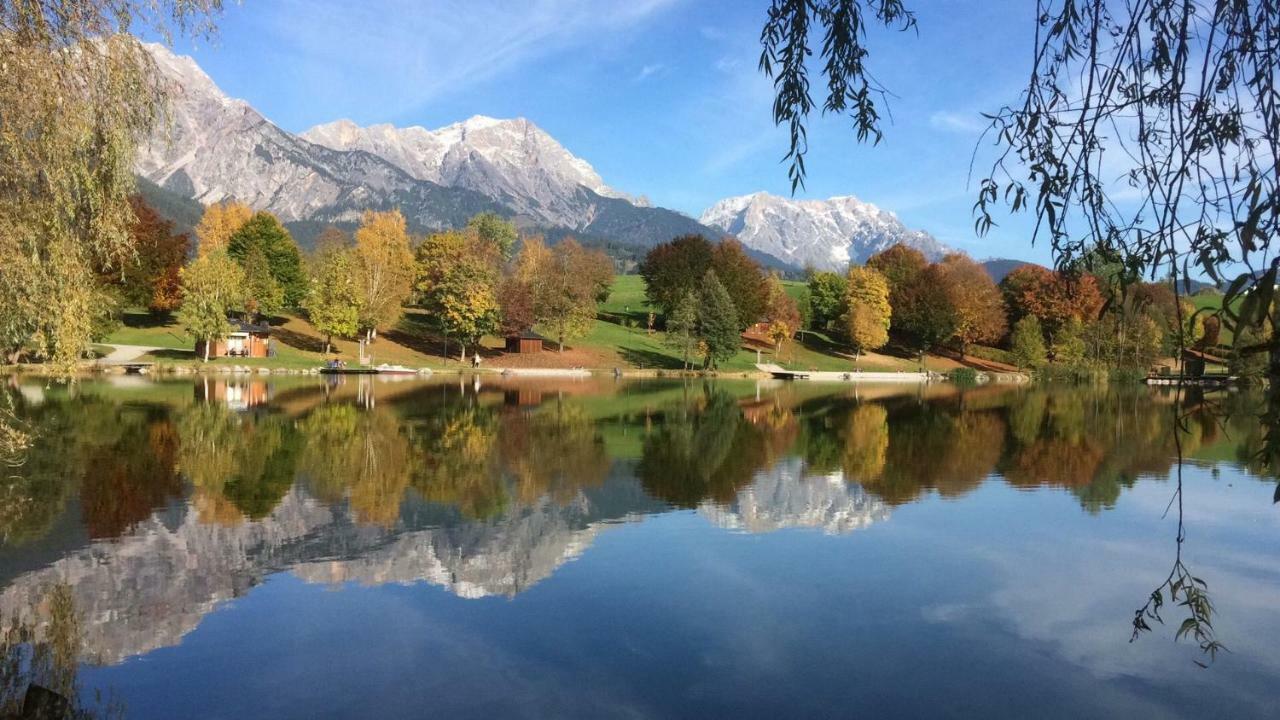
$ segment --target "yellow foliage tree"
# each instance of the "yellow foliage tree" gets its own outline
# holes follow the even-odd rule
[[[766,301],[764,315],[768,336],[773,343],[775,358],[779,353],[783,344],[788,340],[800,329],[801,317],[797,303],[786,292],[777,274],[770,274],[766,282]]]
[[[367,340],[373,340],[376,332],[393,327],[403,314],[403,306],[412,293],[416,270],[404,216],[397,210],[388,212],[367,211],[363,217],[361,227],[355,232],[355,248],[360,297],[359,324]]]
[[[889,287],[885,276],[875,269],[864,266],[854,266],[848,271],[846,330],[855,349],[855,359],[864,351],[878,349],[887,343],[892,309],[889,300]]]
[[[209,205],[195,229],[198,240],[198,251],[201,258],[216,249],[226,249],[232,236],[253,217],[253,210],[246,205],[230,200]]]

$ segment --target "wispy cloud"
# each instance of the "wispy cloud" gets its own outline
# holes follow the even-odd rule
[[[988,125],[978,113],[964,113],[948,111],[936,111],[930,115],[929,122],[931,127],[940,130],[968,134],[980,133]]]
[[[736,70],[741,64],[740,59],[730,56],[725,56],[720,58],[716,61],[714,66],[717,71],[724,73],[730,73]]]
[[[667,65],[660,63],[644,65],[633,79],[637,82],[641,82],[652,76],[665,72]]]
[[[278,52],[289,57],[293,78],[321,97],[376,100],[387,114],[401,113],[423,105],[442,94],[472,88],[549,55],[600,43],[604,37],[630,31],[680,0],[530,0],[518,5],[508,2],[482,3],[469,0],[440,0],[425,5],[417,0],[376,0],[354,3],[331,0],[283,0],[272,4],[272,12],[257,16],[266,42],[276,43]],[[398,100],[396,106],[387,107],[391,98]]]

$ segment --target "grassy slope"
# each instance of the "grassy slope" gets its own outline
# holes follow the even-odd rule
[[[645,300],[643,283],[639,275],[618,276],[611,297],[601,306],[599,317],[586,337],[570,342],[564,355],[554,351],[554,343],[548,343],[548,352],[532,356],[508,356],[501,352],[502,339],[493,337],[483,339],[487,367],[520,366],[564,367],[579,366],[598,368],[617,367],[678,369],[682,363],[674,350],[665,345],[663,332],[647,333],[649,307]],[[411,309],[396,330],[379,339],[373,347],[373,362],[402,364],[413,367],[458,368],[456,343],[449,348],[451,359],[443,358],[443,345],[429,333],[424,313]],[[214,363],[295,368],[317,367],[322,361],[323,339],[306,320],[290,316],[277,319],[273,332],[278,356],[267,360],[221,359]],[[147,313],[127,313],[125,326],[104,341],[110,343],[144,345],[167,348],[144,359],[160,362],[189,362],[198,359],[192,350],[194,344],[173,321],[156,323]],[[788,367],[819,370],[842,371],[855,368],[852,356],[821,333],[806,332],[803,341],[789,342],[776,361]],[[872,353],[864,356],[857,366],[866,371],[917,370],[918,364],[913,360]],[[755,370],[756,354],[743,349],[720,367],[724,372],[743,372]],[[339,354],[350,362],[357,358],[358,346],[354,341],[335,339]],[[929,357],[924,364],[931,369],[946,370],[956,365],[946,359]],[[793,281],[784,283],[793,295],[803,290],[805,284]],[[767,351],[759,358],[764,362],[776,362]]]

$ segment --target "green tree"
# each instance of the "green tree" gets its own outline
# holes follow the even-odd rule
[[[810,274],[808,281],[812,320],[811,325],[813,329],[825,332],[834,330],[839,319],[845,315],[847,310],[847,279],[837,272],[819,271]]]
[[[1060,364],[1071,367],[1083,365],[1088,349],[1084,339],[1085,327],[1082,321],[1077,317],[1072,317],[1054,336],[1052,346],[1053,355],[1055,364]]]
[[[1038,318],[1034,315],[1026,315],[1015,324],[1011,336],[1011,354],[1016,365],[1021,368],[1036,369],[1044,365],[1046,354],[1043,331]]]
[[[865,351],[879,349],[887,343],[892,311],[889,301],[889,287],[886,279],[874,268],[863,266],[852,266],[849,270],[846,284],[846,296],[843,304],[847,307],[845,318],[846,332],[855,349],[855,361]]]
[[[271,273],[268,260],[260,247],[255,246],[249,250],[242,264],[245,282],[243,304],[245,310],[251,320],[256,320],[258,316],[270,316],[281,309],[283,302],[283,292]]]
[[[515,223],[493,212],[485,212],[473,216],[468,222],[467,227],[475,231],[483,241],[491,244],[498,249],[503,259],[511,259],[518,237],[518,231]]]
[[[301,256],[297,244],[275,216],[268,212],[259,211],[231,235],[226,249],[230,256],[243,264],[253,247],[258,247],[267,259],[271,273],[282,292],[284,305],[288,307],[299,307],[305,299],[308,291],[306,276],[302,266]]]
[[[735,309],[731,299],[713,270],[708,270],[703,277],[699,297],[698,323],[700,337],[706,349],[704,361],[704,369],[715,369],[720,362],[727,360],[735,355],[741,344],[740,331]]]
[[[416,250],[417,272],[416,288],[421,306],[433,315],[447,343],[450,335],[460,340],[460,360],[466,362],[468,345],[475,345],[482,336],[500,329],[501,320],[498,298],[501,258],[500,249],[492,243],[484,240],[474,230],[438,232],[428,237]]]
[[[639,267],[639,273],[645,282],[645,295],[650,304],[660,309],[665,317],[686,294],[699,291],[699,284],[711,266],[712,244],[700,235],[686,235],[658,245],[648,252]]]
[[[358,330],[360,296],[354,260],[350,249],[334,244],[327,243],[317,250],[313,265],[313,278],[305,306],[309,319],[319,332],[325,335],[325,353],[330,352],[333,336],[354,336]]]
[[[680,301],[667,319],[665,343],[677,351],[682,359],[683,369],[689,370],[691,359],[698,346],[699,340],[699,331],[698,326],[699,312],[698,297],[690,291]]]
[[[198,258],[180,272],[184,301],[178,313],[178,321],[191,336],[204,342],[204,361],[208,361],[211,344],[226,336],[231,329],[227,318],[229,313],[240,308],[243,302],[245,279],[243,270],[224,250],[214,250]]]

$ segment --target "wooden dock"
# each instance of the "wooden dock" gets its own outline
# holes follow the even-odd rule
[[[763,372],[769,373],[773,378],[783,380],[807,380],[810,376],[810,372],[788,370],[775,364],[756,364],[757,369]]]

